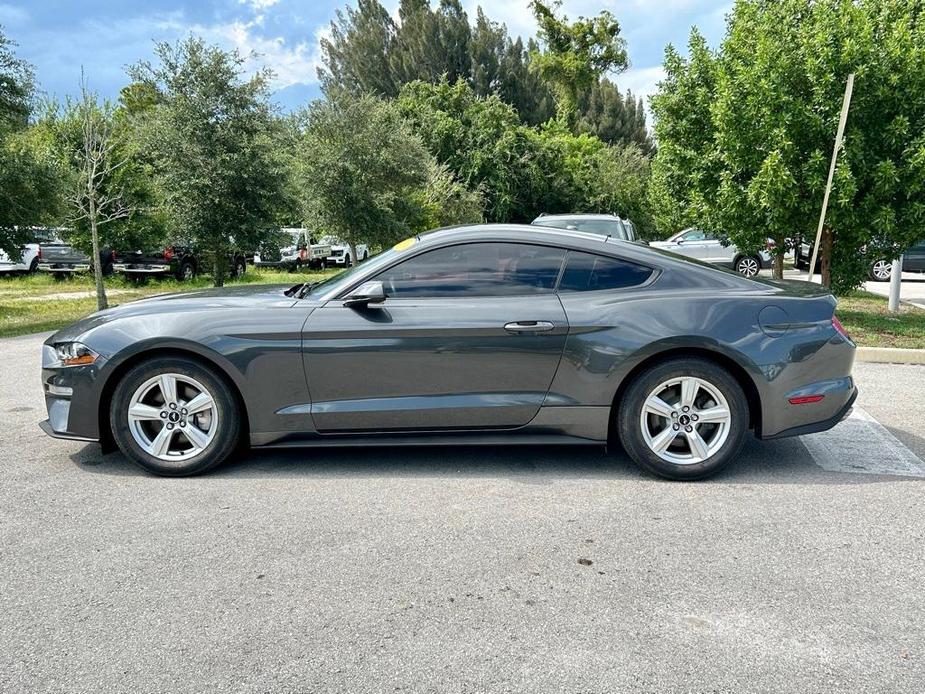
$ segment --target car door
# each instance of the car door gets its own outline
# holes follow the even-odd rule
[[[903,257],[903,271],[925,272],[925,241],[924,239],[907,250]]]
[[[698,257],[706,262],[717,264],[731,264],[734,258],[735,246],[723,246],[720,240],[715,235],[705,232],[703,241],[701,243],[701,251]]]
[[[562,248],[518,243],[465,243],[425,251],[379,273],[374,279],[383,283],[387,300],[367,307],[345,307],[343,297],[329,301],[310,315],[303,332],[303,356],[312,402],[311,409],[316,428],[321,432],[514,428],[528,423],[538,412],[558,366],[568,331],[565,311],[553,290],[566,252]]]
[[[685,256],[704,260],[706,249],[705,242],[706,235],[703,231],[696,229],[692,229],[679,236],[676,240],[675,247],[669,249],[673,251]]]

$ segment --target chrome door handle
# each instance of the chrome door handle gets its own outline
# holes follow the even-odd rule
[[[520,333],[523,332],[544,332],[553,330],[554,326],[553,322],[543,321],[518,321],[514,322],[510,322],[504,325],[504,329],[510,332]]]

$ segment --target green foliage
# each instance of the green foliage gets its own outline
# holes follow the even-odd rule
[[[388,246],[409,235],[423,230],[432,223],[446,224],[472,220],[480,215],[478,199],[454,181],[448,170],[440,167],[403,118],[396,104],[371,96],[356,97],[340,90],[329,94],[326,100],[313,102],[304,115],[304,131],[299,151],[297,179],[303,192],[302,201],[305,221],[320,233],[338,238],[350,244],[356,258],[355,245],[362,242],[374,248]]]
[[[607,144],[635,144],[644,154],[649,155],[654,151],[654,144],[647,129],[643,102],[641,98],[636,98],[629,90],[622,96],[616,85],[604,77],[592,85],[590,89],[583,90],[578,97],[578,119],[576,128],[578,132],[587,132],[596,136]]]
[[[925,13],[908,0],[784,0],[772,3],[755,0],[738,0],[729,19],[727,36],[716,56],[710,53],[697,35],[691,35],[691,59],[681,61],[671,49],[666,53],[667,76],[653,102],[659,150],[654,162],[652,192],[659,227],[683,219],[727,233],[742,248],[756,248],[769,235],[783,251],[783,239],[798,236],[814,237],[847,74],[856,73],[853,98],[827,216],[834,243],[831,258],[833,289],[843,293],[863,281],[871,257],[891,256],[925,236],[925,171]]]
[[[155,50],[159,64],[139,63],[129,70],[131,78],[157,97],[136,121],[142,144],[151,155],[164,206],[172,223],[171,231],[190,240],[211,256],[215,285],[223,284],[225,259],[232,248],[256,248],[277,216],[285,179],[283,161],[273,134],[277,126],[268,103],[267,71],[244,78],[244,58],[236,52],[228,53],[192,37],[176,44],[158,43]]]
[[[58,164],[51,141],[46,135],[27,129],[27,122],[32,110],[33,94],[32,67],[14,55],[12,42],[0,31],[0,249],[16,259],[20,258],[21,244],[29,240],[28,227],[44,224],[52,220],[57,213],[61,203],[61,190],[58,179]]]
[[[593,18],[580,17],[570,25],[566,17],[558,18],[554,12],[561,4],[560,0],[546,4],[538,0],[532,0],[530,5],[539,26],[538,35],[544,49],[531,51],[532,67],[550,84],[555,93],[559,118],[570,124],[577,114],[579,94],[591,88],[605,72],[625,69],[628,64],[624,39],[619,36],[620,26],[611,13],[605,10]]]

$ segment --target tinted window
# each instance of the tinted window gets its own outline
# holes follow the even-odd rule
[[[381,273],[375,278],[383,283],[387,296],[406,297],[502,296],[540,293],[553,291],[565,253],[563,249],[523,244],[501,243],[479,243],[446,247],[421,254]]]
[[[688,241],[696,241],[705,240],[706,236],[704,232],[700,230],[694,229],[682,234],[679,238],[679,240]]]
[[[539,225],[563,229],[569,229],[584,232],[608,235],[617,238],[628,240],[628,234],[619,220],[572,218],[557,218],[553,219],[541,218],[534,223]]]
[[[559,285],[559,291],[587,291],[615,289],[639,285],[646,281],[652,273],[652,269],[619,259],[578,252],[570,252],[568,258],[565,271]]]

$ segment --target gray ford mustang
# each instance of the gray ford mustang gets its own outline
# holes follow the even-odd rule
[[[821,287],[803,282],[750,279],[662,251],[595,234],[517,225],[484,225],[437,230],[406,241],[372,259],[323,282],[292,287],[256,286],[153,297],[94,314],[50,337],[44,345],[42,375],[49,418],[40,425],[51,436],[116,446],[150,473],[178,476],[200,473],[222,462],[241,444],[262,447],[438,444],[581,444],[603,446],[617,442],[646,470],[672,479],[703,479],[734,459],[749,430],[764,439],[818,432],[836,425],[849,411],[857,393],[851,374],[855,347],[834,316],[835,299]]]

